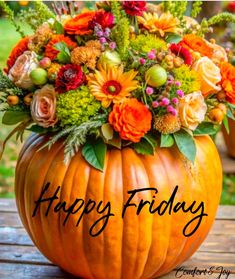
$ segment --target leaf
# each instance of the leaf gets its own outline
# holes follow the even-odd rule
[[[173,134],[175,141],[178,147],[180,152],[189,160],[193,162],[195,161],[196,155],[196,146],[193,137],[188,133],[184,130],[181,130]]]
[[[114,134],[114,131],[112,127],[109,123],[106,123],[102,125],[101,130],[103,136],[106,141],[108,141],[112,139]]]
[[[197,136],[198,135],[213,135],[217,133],[219,128],[219,126],[214,124],[210,122],[204,122],[200,124],[194,132],[193,134]]]
[[[170,147],[174,145],[174,137],[172,135],[168,134],[161,134],[161,141],[160,146],[161,148],[166,147],[164,148]]]
[[[54,24],[54,28],[56,32],[56,34],[64,34],[64,28],[62,24],[58,21],[56,20]]]
[[[45,133],[49,132],[48,131],[48,129],[46,128],[44,128],[38,125],[34,125],[29,128],[27,130],[32,132],[40,134]]]
[[[138,154],[147,155],[154,155],[154,151],[155,149],[151,143],[147,140],[144,138],[142,138],[140,142],[133,144],[133,146],[135,150]]]
[[[59,51],[58,55],[57,56],[57,60],[61,63],[66,64],[71,62],[70,51],[66,44],[64,42],[60,42],[54,45],[55,49]]]
[[[86,161],[92,166],[97,169],[101,171],[103,171],[105,160],[107,148],[107,146],[100,137],[98,140],[94,141],[87,142],[84,146],[82,150],[82,154]]]
[[[144,137],[145,140],[148,141],[149,145],[150,143],[153,148],[154,149],[155,149],[157,145],[157,141],[155,137],[151,134],[149,133],[148,135],[147,133]]]
[[[233,120],[235,120],[235,118],[231,107],[229,107],[227,111],[227,117]]]
[[[225,115],[223,120],[223,124],[228,135],[230,132],[228,120],[228,117]]]
[[[180,35],[172,33],[171,33],[167,36],[166,41],[168,43],[175,43],[175,44],[179,43],[182,39],[182,37]]]
[[[3,116],[2,121],[3,124],[8,125],[14,125],[27,119],[30,119],[30,116],[28,112],[16,111],[6,111]]]

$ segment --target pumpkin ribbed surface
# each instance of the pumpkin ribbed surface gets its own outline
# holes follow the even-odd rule
[[[98,171],[86,163],[79,151],[67,166],[63,163],[64,155],[63,140],[54,144],[50,150],[46,149],[38,150],[49,139],[45,136],[32,135],[25,144],[20,154],[16,170],[16,197],[18,209],[23,223],[34,243],[45,256],[55,264],[75,275],[83,278],[142,279],[153,278],[168,272],[191,256],[204,240],[213,223],[220,197],[222,181],[222,171],[219,156],[212,140],[208,136],[196,137],[197,154],[194,166],[181,155],[176,147],[168,148],[157,148],[154,156],[147,156],[139,155],[129,147],[121,150],[113,149],[108,151],[103,172]],[[133,189],[155,187],[159,190],[155,199],[156,206],[163,200],[169,199],[176,185],[180,186],[175,201],[184,201],[189,205],[194,201],[203,201],[208,217],[204,217],[197,231],[190,237],[185,237],[182,232],[186,223],[195,216],[190,213],[179,212],[160,216],[156,214],[150,214],[146,206],[138,216],[135,207],[129,207],[126,211],[125,217],[121,219],[123,205],[130,196],[127,192]],[[65,226],[62,225],[65,217],[65,212],[54,213],[52,209],[46,218],[45,213],[48,203],[41,204],[36,216],[32,218],[35,202],[39,197],[43,188],[47,182],[52,183],[45,196],[52,196],[57,188],[61,186],[58,196],[60,201],[65,201],[70,205],[77,197],[86,200],[91,199],[97,201],[111,202],[111,211],[116,215],[109,218],[108,224],[102,233],[96,237],[91,237],[88,230],[98,218],[97,212],[93,211],[83,217],[78,227],[76,227],[78,216],[75,214],[70,216]],[[134,196],[132,202],[138,204],[140,200],[152,200],[152,193],[148,191],[143,191]]]

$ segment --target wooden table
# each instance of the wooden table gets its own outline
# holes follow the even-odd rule
[[[14,200],[8,199],[0,199],[0,279],[11,278],[23,279],[28,278],[73,278],[62,271],[47,260],[37,249],[33,244],[23,227],[21,222],[18,216]],[[212,230],[206,240],[195,255],[189,260],[182,265],[187,269],[193,269],[196,267],[201,270],[206,268],[223,266],[223,268],[232,271],[228,278],[233,279],[235,278],[235,206],[221,206],[219,209],[216,220]],[[196,276],[185,275],[180,278],[184,279],[195,278],[213,279],[217,278],[222,279],[227,278],[224,276],[218,277],[219,275],[217,270],[217,274]],[[171,273],[161,278],[164,279],[175,278],[176,271],[172,271]],[[130,279],[136,279],[134,278],[127,278]]]

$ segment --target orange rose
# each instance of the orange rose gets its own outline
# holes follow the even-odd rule
[[[226,62],[223,63],[222,62],[220,67],[222,79],[221,80],[221,85],[226,94],[226,98],[230,103],[235,104],[235,67],[230,64]]]
[[[85,12],[80,14],[73,18],[67,21],[64,26],[64,29],[68,34],[73,35],[84,35],[91,34],[92,32],[92,31],[89,24],[93,18],[95,14],[95,11],[88,11],[90,12]]]
[[[134,142],[139,142],[142,137],[151,129],[152,114],[151,113],[146,106],[137,100],[138,99],[126,99],[126,101],[121,104],[114,105],[113,109],[109,116],[109,122],[113,127],[115,131],[119,132],[120,137],[125,140],[128,140]]]
[[[213,53],[213,48],[210,47],[205,40],[193,34],[188,34],[184,36],[182,41],[180,43],[181,46],[193,51],[194,52],[199,52],[202,56],[206,56],[210,58],[212,57]]]
[[[213,54],[211,58],[214,63],[218,64],[222,62],[227,62],[228,60],[227,54],[224,48],[214,43],[215,44],[211,43],[208,42],[208,44],[213,50]]]

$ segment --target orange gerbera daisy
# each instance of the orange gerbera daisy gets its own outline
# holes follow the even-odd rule
[[[112,68],[107,68],[106,70],[102,69],[89,77],[88,78],[88,84],[91,92],[97,100],[101,101],[103,107],[108,107],[112,103],[118,103],[122,100],[130,95],[130,92],[138,88],[138,81],[134,79],[137,73],[132,70],[128,72],[123,72],[123,70],[120,66],[119,68],[114,67]]]
[[[226,97],[229,103],[235,104],[235,67],[230,64],[231,63],[224,62],[223,64],[222,62],[220,67],[221,73],[221,77],[222,75],[221,84],[224,91],[225,91]]]
[[[160,16],[156,13],[151,13],[143,12],[143,16],[138,16],[138,22],[144,26],[149,32],[154,33],[158,32],[162,37],[167,33],[171,32],[174,33],[178,33],[180,32],[180,28],[178,28],[179,22],[180,21],[171,14],[169,12],[161,14]]]
[[[55,47],[56,44],[60,42],[64,42],[68,47],[69,49],[73,49],[78,45],[68,37],[67,37],[63,35],[54,35],[47,45],[45,51],[45,56],[50,58],[51,60],[55,60],[59,52]]]
[[[179,43],[181,46],[186,48],[195,52],[199,52],[202,56],[206,56],[210,58],[212,57],[213,53],[213,48],[208,45],[205,40],[193,34],[188,34],[184,36],[182,41]]]
[[[13,49],[7,61],[7,66],[9,67],[3,70],[7,73],[9,72],[9,71],[15,63],[16,59],[27,50],[28,50],[28,45],[29,39],[30,38],[26,37],[22,39],[21,39]]]

